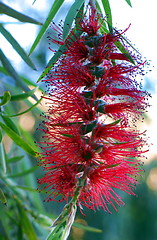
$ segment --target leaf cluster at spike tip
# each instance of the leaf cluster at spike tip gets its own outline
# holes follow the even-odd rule
[[[118,189],[132,195],[135,195],[133,191],[137,183],[137,176],[141,174],[143,157],[144,153],[148,151],[144,132],[137,131],[136,122],[142,120],[148,106],[148,98],[149,94],[141,89],[141,85],[136,80],[137,75],[143,75],[143,64],[138,55],[128,49],[126,43],[125,46],[127,52],[133,61],[131,61],[124,52],[120,52],[116,46],[116,42],[125,43],[120,32],[114,29],[112,33],[103,33],[100,31],[103,20],[93,7],[89,6],[87,13],[77,20],[77,27],[71,30],[69,35],[65,41],[62,40],[62,29],[53,23],[53,28],[57,31],[58,37],[51,38],[52,43],[66,44],[66,49],[58,61],[43,80],[48,85],[48,96],[44,97],[50,106],[47,113],[44,114],[44,119],[41,125],[40,129],[43,133],[43,140],[39,144],[42,150],[39,163],[45,171],[45,175],[38,181],[42,189],[47,190],[49,194],[46,201],[68,201],[72,198],[81,179],[84,179],[84,183],[81,187],[81,191],[77,201],[78,205],[82,208],[83,206],[95,210],[102,207],[105,211],[111,212],[110,205],[117,210],[117,206],[125,204],[116,189]]]

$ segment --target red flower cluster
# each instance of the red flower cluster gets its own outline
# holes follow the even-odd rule
[[[78,205],[94,209],[101,207],[110,213],[108,206],[111,205],[116,209],[116,205],[124,204],[121,198],[116,192],[116,188],[133,195],[133,190],[137,181],[136,177],[141,171],[141,158],[144,152],[141,148],[145,143],[140,132],[134,129],[135,122],[143,113],[148,105],[146,102],[148,94],[140,89],[140,86],[135,79],[136,74],[142,71],[142,66],[137,58],[130,53],[133,61],[138,63],[134,66],[127,54],[120,53],[116,45],[117,42],[121,42],[121,34],[116,31],[112,33],[100,33],[101,24],[100,21],[101,17],[94,8],[88,7],[89,14],[78,21],[79,28],[76,30],[72,30],[70,35],[64,43],[61,37],[61,30],[56,26],[54,27],[58,33],[58,39],[52,39],[52,41],[61,45],[65,44],[67,49],[57,63],[51,70],[44,81],[49,85],[49,96],[47,97],[50,107],[48,113],[43,122],[41,130],[45,133],[43,137],[45,139],[41,144],[42,152],[40,162],[46,172],[45,176],[39,180],[40,185],[44,184],[44,189],[48,189],[50,193],[48,200],[52,200],[61,201],[73,197],[78,184],[84,183],[81,187],[81,191],[78,200]],[[75,31],[81,32],[79,38]]]

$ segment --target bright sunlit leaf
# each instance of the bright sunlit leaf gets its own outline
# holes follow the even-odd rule
[[[78,12],[78,11],[81,7],[85,1],[86,0],[81,0],[79,1],[75,1],[71,7],[66,17],[64,22],[63,33],[63,39],[64,41],[67,37],[73,22]]]
[[[23,48],[20,45],[8,31],[4,28],[2,24],[0,24],[0,31],[3,35],[8,41],[16,51],[21,57],[32,69],[36,70],[36,68],[34,64],[31,60],[27,55]]]
[[[13,95],[12,95],[10,100],[13,101],[18,101],[26,99],[34,94],[35,92],[38,88],[38,87],[35,88],[27,92],[21,94]]]
[[[108,28],[110,32],[111,34],[113,30],[112,25],[112,15],[110,5],[109,0],[102,0],[103,7],[107,18],[107,19]]]
[[[26,22],[39,25],[42,25],[42,23],[41,23],[38,21],[37,21],[34,19],[19,12],[13,9],[5,4],[1,2],[0,3],[0,14],[5,14],[16,19],[17,19],[22,22]]]
[[[32,53],[38,44],[44,34],[46,30],[50,24],[52,20],[57,13],[60,8],[62,5],[64,1],[65,0],[55,0],[52,6],[45,22],[39,32],[30,50],[29,55],[32,54]]]
[[[24,83],[14,68],[9,60],[5,55],[1,49],[0,50],[0,59],[4,67],[8,73],[16,82],[23,90],[27,92],[28,91],[30,91],[29,87]],[[35,96],[32,97],[36,100],[37,100]]]

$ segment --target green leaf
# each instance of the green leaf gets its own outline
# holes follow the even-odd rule
[[[101,28],[103,24],[103,28],[107,29],[106,30],[105,33],[107,31],[108,32],[106,24],[104,21],[105,20],[100,19],[101,24]],[[97,0],[96,1],[96,9],[102,14],[103,14],[100,6]]]
[[[104,34],[104,32],[107,33],[109,33],[109,30],[108,30],[105,22],[102,22],[101,25],[100,30],[101,34]]]
[[[37,170],[38,168],[38,166],[34,166],[36,167],[33,167],[22,172],[11,175],[7,175],[7,178],[11,178],[22,177],[31,173]]]
[[[129,0],[125,0],[128,4],[131,8],[132,6],[131,1]]]
[[[94,129],[95,126],[96,128],[97,120],[93,120],[95,121],[90,122],[87,124],[83,124],[81,127],[81,134],[85,135],[86,134],[90,132]]]
[[[112,24],[112,15],[110,6],[109,1],[110,0],[102,0],[103,7],[107,18],[107,22],[110,33],[114,32],[113,31]]]
[[[5,14],[19,20],[19,21],[24,22],[32,23],[34,24],[41,25],[43,24],[39,22],[34,19],[19,12],[13,9],[7,5],[1,2],[0,3],[0,12],[1,14]]]
[[[85,1],[86,0],[78,0],[80,1],[75,0],[75,1],[68,12],[68,13],[65,19],[63,29],[63,39],[64,41],[67,37],[73,22],[75,18],[78,13],[78,11],[82,6]]]
[[[1,106],[3,106],[9,102],[11,98],[11,95],[9,91],[5,91],[4,94],[1,99],[2,99],[0,105]]]
[[[4,28],[2,24],[0,24],[0,31],[3,35],[9,42],[16,51],[21,57],[32,69],[36,70],[36,68],[34,64],[31,60],[27,55],[23,48],[20,45],[7,30]]]
[[[131,63],[135,64],[134,60],[132,58],[129,53],[125,48],[120,41],[115,41],[114,43],[117,47],[128,59],[128,61],[129,59]]]
[[[80,23],[79,22],[83,15],[84,9],[84,7],[85,3],[83,3],[79,10],[78,9],[77,14],[75,18],[75,25],[76,29],[80,29]],[[82,34],[82,31],[79,32]]]
[[[48,216],[41,213],[38,212],[40,211],[37,211],[30,209],[27,208],[26,210],[27,210],[29,214],[33,217],[36,222],[44,227],[49,227],[53,224],[53,220],[49,217]]]
[[[26,152],[31,155],[35,157],[37,156],[37,154],[30,145],[29,145],[17,134],[11,129],[6,125],[0,122],[0,126],[11,139]]]
[[[76,136],[69,134],[61,134],[64,136],[70,138],[74,138]]]
[[[33,89],[24,93],[16,95],[12,95],[10,100],[13,101],[18,101],[23,100],[33,95],[38,88],[39,87],[37,87]]]
[[[38,239],[36,235],[31,222],[24,208],[24,206],[22,206],[18,201],[18,206],[19,212],[20,222],[19,222],[22,228],[23,232],[27,237],[27,239],[32,240],[38,240]]]
[[[102,231],[103,230],[92,227],[88,226],[75,222],[74,222],[73,226],[74,226],[81,229],[91,232],[101,233]]]
[[[10,118],[3,115],[1,115],[2,118],[6,125],[11,129],[17,134],[20,135],[19,131],[16,125],[15,124]]]
[[[126,39],[122,34],[121,36],[128,45],[138,53],[140,52],[132,45],[130,41]]]
[[[67,49],[66,44],[62,45],[61,45],[57,51],[49,61],[46,68],[41,75],[37,81],[37,83],[48,74],[51,69],[52,66],[56,63],[59,58],[66,50]],[[76,30],[74,33],[77,37],[78,36],[82,33],[81,32]],[[73,37],[74,36],[71,36],[71,40]]]
[[[55,0],[51,8],[47,18],[41,29],[38,34],[30,50],[29,55],[32,53],[41,39],[46,30],[54,17],[57,13],[64,1],[65,0]]]
[[[0,152],[1,154],[0,155],[1,169],[4,175],[5,175],[7,170],[6,163],[5,152],[4,147],[2,141],[0,144]]]
[[[0,144],[2,142],[2,138],[3,138],[1,129],[0,132]]]
[[[54,221],[52,226],[51,229],[52,229],[50,233],[46,239],[47,240],[66,240],[68,238],[72,224],[73,224],[76,213],[77,208],[76,203],[78,195],[77,196],[74,196],[73,199],[69,203],[64,206],[63,210],[56,220]],[[76,197],[76,200],[75,198]]]
[[[13,67],[12,65],[1,49],[0,50],[0,59],[4,67],[10,75],[12,77],[13,77],[18,85],[22,87],[21,88],[25,91],[30,91],[30,90],[25,83],[23,83],[22,79],[20,77]],[[33,97],[36,101],[36,97],[33,96]]]
[[[58,59],[63,53],[66,49],[66,47],[67,46],[64,45],[60,46],[58,50],[49,61],[46,68],[45,69],[37,81],[37,83],[48,74],[51,68],[56,62]]]
[[[4,115],[2,116],[9,117],[16,117],[24,114],[30,111],[34,108],[40,103],[43,98],[40,98],[36,103],[26,110],[17,114],[11,115]]]
[[[119,119],[111,123],[107,124],[108,125],[116,125],[123,120],[122,119],[122,118]]]
[[[40,103],[43,98],[40,98],[36,103],[26,110],[22,112],[16,114],[10,115],[2,115],[5,117],[16,117],[24,114],[30,111],[34,108]]]
[[[4,67],[10,75],[11,76],[19,83],[23,82],[22,81],[22,80],[13,67],[8,59],[4,54],[0,48],[0,59]]]
[[[23,154],[22,156],[18,156],[7,159],[7,163],[14,163],[19,161],[23,159],[24,158]]]
[[[36,189],[31,188],[23,186],[15,185],[17,186],[12,186],[12,188],[17,188],[27,191],[34,192],[38,193],[39,191]],[[45,192],[44,191],[44,193],[45,193]]]
[[[6,205],[7,204],[7,200],[4,194],[4,193],[0,187],[0,201],[4,204]]]
[[[13,188],[18,188],[23,190],[26,191],[34,192],[39,193],[39,190],[27,187],[23,186],[16,185],[14,186],[10,186]],[[47,193],[47,190],[44,190],[40,191],[40,194],[43,194]]]
[[[121,164],[119,163],[115,164],[114,164],[104,167],[107,168],[112,168],[117,166]]]

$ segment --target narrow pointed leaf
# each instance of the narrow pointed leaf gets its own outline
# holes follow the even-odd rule
[[[2,137],[3,139],[1,128],[0,130],[0,144],[2,141]]]
[[[34,24],[41,25],[43,24],[39,22],[32,18],[21,13],[17,11],[5,4],[1,2],[0,3],[0,12],[1,14],[5,14],[19,20],[19,21],[24,22],[32,23]]]
[[[19,131],[16,125],[10,118],[3,115],[1,115],[2,118],[5,124],[17,134],[20,135]]]
[[[107,22],[110,33],[114,32],[113,31],[112,24],[112,15],[110,5],[109,0],[102,0],[103,7],[107,18]]]
[[[78,12],[78,11],[81,7],[85,1],[86,0],[78,0],[80,1],[75,0],[75,1],[68,12],[67,16],[66,17],[64,22],[63,33],[63,39],[64,41],[67,37],[73,22]]]
[[[100,6],[97,0],[96,1],[96,9],[102,14],[103,14]],[[103,26],[107,31],[107,27],[105,22],[103,21],[101,21],[101,25],[103,25]]]
[[[117,41],[113,43],[117,46],[117,47],[127,58],[131,63],[135,64],[134,60],[132,58],[129,53],[125,48],[120,41]]]
[[[100,31],[102,34],[107,33],[109,33],[109,30],[108,30],[105,22],[102,22],[101,24]]]
[[[51,8],[47,18],[45,22],[39,32],[36,39],[35,40],[30,50],[29,55],[32,53],[38,44],[46,30],[54,17],[57,13],[64,1],[65,0],[55,0]]]
[[[0,166],[1,164],[1,169],[4,175],[5,175],[7,170],[6,163],[5,152],[4,147],[2,141],[0,144],[0,154],[1,152],[0,157],[0,164],[1,162]]]
[[[79,29],[80,27],[80,23],[79,22],[83,15],[84,8],[85,4],[85,1],[77,12],[77,14],[75,18],[75,23],[76,29]],[[82,30],[81,33],[82,35]]]
[[[27,191],[39,193],[39,190],[37,189],[35,189],[24,186],[14,185],[16,186],[10,186],[13,188],[17,188]],[[42,190],[40,193],[40,194],[44,194],[48,192],[46,190]]]
[[[13,178],[22,177],[31,173],[38,169],[38,166],[34,166],[36,167],[33,167],[27,170],[23,171],[22,172],[11,175],[6,176],[9,178]]]
[[[38,239],[35,232],[31,222],[23,206],[19,203],[18,204],[19,212],[20,222],[23,232],[27,237],[27,239],[32,240],[38,240]]]
[[[66,43],[65,44],[60,46],[58,50],[49,61],[46,68],[41,75],[37,81],[37,83],[48,74],[51,68],[57,61],[62,54],[67,50]],[[73,33],[77,36],[79,36],[81,33],[81,31],[77,31],[77,30]],[[74,36],[70,37],[73,38],[73,37]]]
[[[90,226],[88,226],[75,222],[74,222],[73,226],[74,226],[81,229],[91,232],[102,233],[102,230],[100,229],[95,228]]]
[[[32,69],[36,70],[36,68],[34,64],[31,60],[27,55],[23,48],[20,45],[7,30],[4,28],[2,24],[0,24],[0,31],[3,35],[9,42],[16,51],[21,57]]]
[[[131,1],[129,0],[125,0],[128,4],[131,8],[132,6]]]
[[[134,50],[138,53],[140,52],[132,45],[130,41],[128,41],[122,34],[121,36],[128,45]]]
[[[74,138],[76,136],[69,134],[61,134],[64,136],[70,138]]]
[[[34,108],[41,102],[42,98],[40,98],[36,103],[26,110],[17,114],[11,115],[4,115],[2,116],[9,117],[16,117],[24,114],[30,111]]]
[[[4,193],[0,187],[0,201],[4,204],[6,205],[7,203],[6,197],[5,197]]]
[[[64,45],[62,45],[49,61],[46,68],[45,69],[37,81],[37,83],[41,81],[41,79],[45,77],[49,72],[51,68],[56,62],[58,59],[66,49],[66,46]]]
[[[1,122],[0,121],[0,126],[9,137],[19,146],[26,152],[31,155],[35,157],[38,155],[36,153],[31,146],[27,144],[24,140],[11,129],[6,125]]]
[[[7,159],[7,163],[14,163],[19,161],[23,159],[24,158],[23,154],[22,156],[18,156]]]
[[[34,192],[38,192],[36,193],[40,192],[36,189],[31,188],[23,186],[15,185],[17,186],[12,186],[13,188],[17,188],[27,191]],[[41,193],[42,193],[42,192],[41,191]],[[45,192],[44,191],[44,193],[45,193]]]
[[[5,91],[4,94],[1,99],[0,106],[2,106],[6,104],[10,101],[11,97],[11,95],[9,91]]]
[[[10,100],[13,101],[18,101],[26,99],[34,94],[35,92],[38,88],[38,87],[35,88],[27,92],[21,94],[13,95],[12,95]]]
[[[116,125],[123,120],[121,119],[123,118],[121,118],[117,120],[106,125]]]
[[[0,59],[4,67],[10,76],[13,77],[13,78],[20,87],[25,91],[30,91],[30,90],[27,86],[22,80],[16,71],[13,67],[12,65],[1,49],[0,50]],[[37,100],[35,96],[32,97],[36,100]]]

